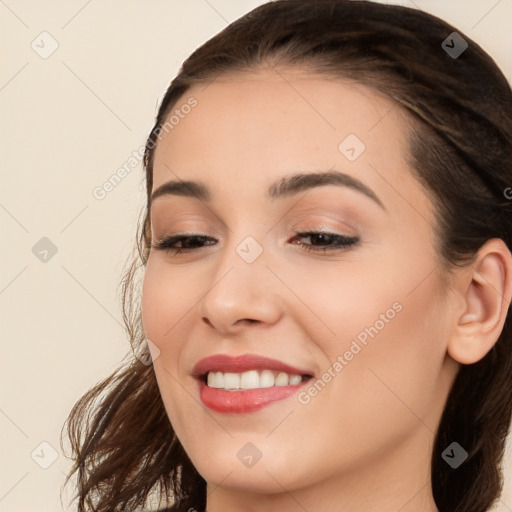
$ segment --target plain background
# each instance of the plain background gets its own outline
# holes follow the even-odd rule
[[[111,373],[130,350],[122,325],[118,288],[124,263],[134,245],[137,218],[144,201],[143,174],[139,163],[102,201],[93,197],[93,190],[108,180],[144,143],[153,123],[157,104],[182,61],[199,45],[263,0],[210,0],[170,1],[56,0],[48,2],[0,0],[0,34],[3,51],[0,78],[2,185],[0,189],[0,218],[3,246],[0,274],[0,305],[2,328],[2,356],[0,360],[0,510],[12,512],[55,512],[62,509],[59,495],[69,463],[60,450],[59,437],[64,420],[77,399],[97,382]],[[396,3],[425,10],[446,19],[485,48],[493,56],[510,81],[512,74],[512,0],[476,0],[472,1],[417,0]],[[497,511],[512,511],[512,456],[509,443],[505,490]],[[31,249],[45,236],[58,249],[55,255],[49,252],[45,263]],[[63,491],[63,505],[68,505],[71,489]],[[51,56],[46,55],[56,43],[58,47]]]

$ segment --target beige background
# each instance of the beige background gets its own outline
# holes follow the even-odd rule
[[[158,101],[184,58],[195,48],[233,20],[264,1],[258,0],[125,1],[101,0],[32,1],[0,0],[0,37],[3,50],[0,77],[2,184],[0,191],[0,221],[4,246],[0,271],[0,306],[3,338],[0,365],[0,512],[53,512],[64,509],[58,497],[69,462],[61,455],[59,432],[72,405],[90,387],[111,372],[130,349],[123,330],[117,289],[123,264],[133,245],[137,215],[144,199],[141,168],[139,164],[101,201],[92,194],[142,146],[152,125]],[[424,9],[450,21],[482,45],[494,57],[510,81],[512,74],[512,0],[437,1],[416,0],[396,3]],[[512,511],[512,456],[508,445],[506,490],[496,511]],[[40,262],[31,249],[42,237],[48,237],[59,251],[46,262]],[[64,507],[69,503],[70,489],[62,493]],[[39,465],[52,463],[53,452],[58,459],[45,470]],[[48,57],[53,44],[59,47]]]

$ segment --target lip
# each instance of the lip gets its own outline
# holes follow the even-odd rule
[[[236,391],[208,387],[204,382],[198,380],[199,394],[202,403],[211,410],[219,413],[230,414],[239,414],[255,412],[267,406],[290,397],[297,393],[306,385],[308,385],[308,381],[304,381],[297,385],[277,386],[266,388],[252,389]]]
[[[228,414],[238,414],[254,412],[281,400],[288,398],[296,394],[308,383],[309,379],[302,381],[299,385],[276,386],[265,388],[242,390],[226,390],[207,386],[204,380],[205,374],[210,371],[241,373],[245,371],[267,369],[284,372],[290,374],[314,377],[311,371],[291,366],[280,361],[253,354],[246,354],[235,357],[221,354],[201,359],[195,366],[192,374],[197,380],[200,399],[204,405],[213,411]]]
[[[202,378],[208,371],[214,371],[240,373],[251,370],[262,370],[267,369],[284,372],[290,374],[315,376],[310,370],[297,368],[277,360],[254,354],[245,354],[237,356],[231,356],[223,354],[218,354],[200,360],[194,367],[192,375],[197,378]]]

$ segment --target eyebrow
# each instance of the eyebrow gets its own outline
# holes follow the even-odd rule
[[[320,186],[331,185],[346,187],[357,191],[367,196],[379,205],[382,209],[386,210],[385,206],[372,189],[356,178],[340,171],[329,170],[324,172],[300,173],[283,177],[269,186],[267,193],[267,197],[272,200],[292,196],[302,191],[309,190]],[[200,182],[179,180],[173,180],[165,183],[157,188],[153,193],[150,200],[153,201],[157,198],[166,195],[174,195],[188,197],[194,197],[200,200],[207,202],[211,201],[212,196],[210,191],[206,185]]]

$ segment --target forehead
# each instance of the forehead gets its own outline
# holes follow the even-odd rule
[[[176,104],[168,116],[172,121],[171,128],[162,132],[155,151],[154,162],[153,191],[168,180],[178,178],[209,182],[214,190],[229,186],[230,190],[241,192],[250,187],[262,187],[292,170],[329,169],[335,167],[366,182],[376,179],[376,169],[386,173],[387,179],[395,180],[407,167],[407,134],[403,108],[390,99],[365,85],[315,74],[280,68],[267,69],[224,76],[209,83],[192,86]]]

